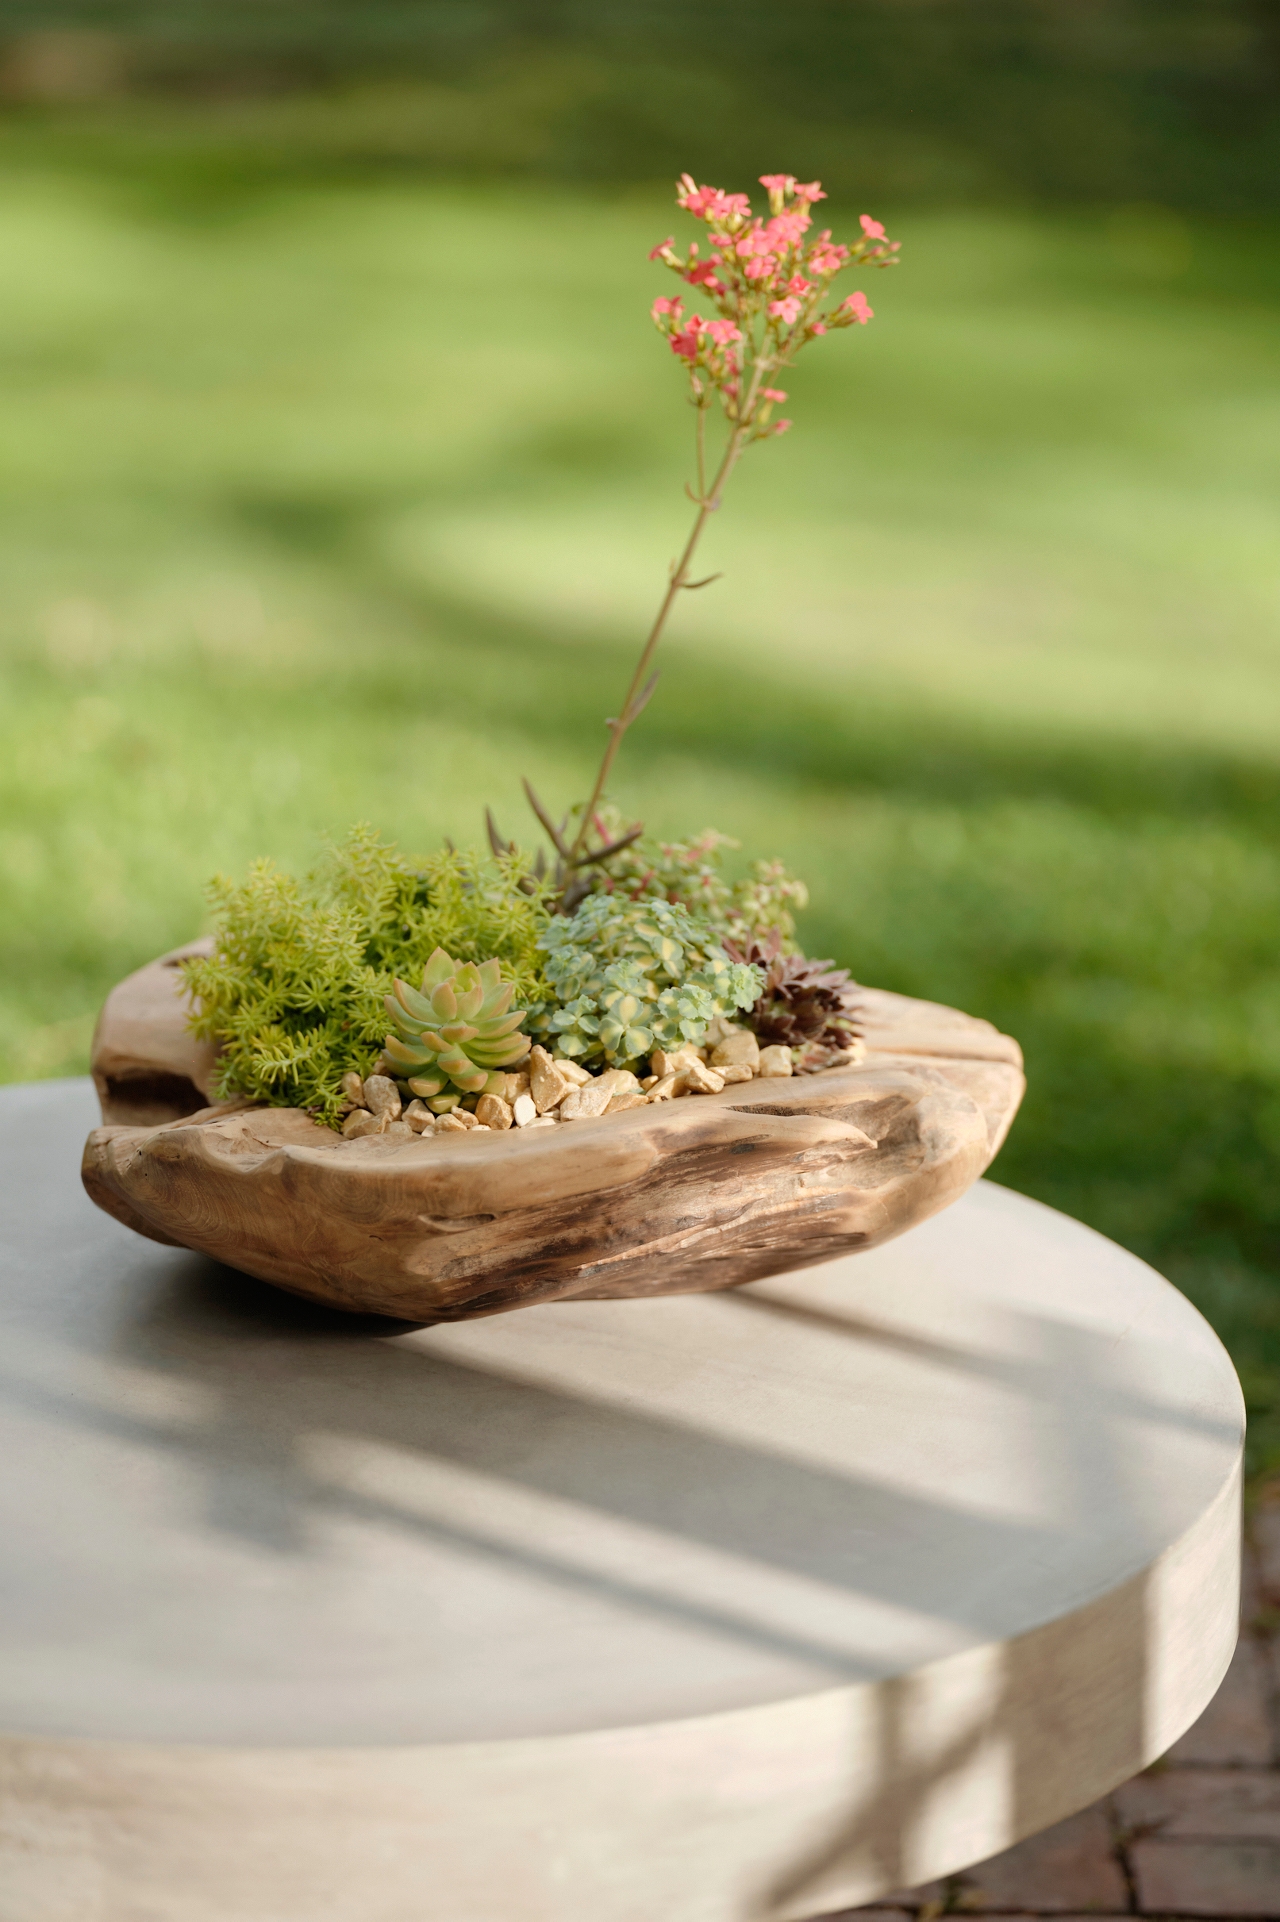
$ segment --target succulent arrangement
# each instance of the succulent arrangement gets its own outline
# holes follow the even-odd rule
[[[656,299],[651,316],[686,373],[695,426],[694,520],[616,715],[588,798],[556,820],[527,782],[524,790],[549,846],[524,853],[487,812],[488,852],[445,850],[411,862],[362,825],[302,883],[259,861],[242,884],[214,883],[217,936],[212,955],[184,962],[196,1033],[219,1042],[219,1096],[301,1108],[348,1136],[494,1131],[588,1119],[764,1076],[822,1072],[858,1059],[857,990],[846,971],[800,953],[794,916],[807,902],[805,886],[776,862],[759,861],[733,881],[722,870],[730,839],[710,829],[684,842],[659,842],[623,819],[606,795],[618,749],[658,684],[652,660],[679,595],[710,585],[691,573],[701,535],[745,449],[791,427],[773,412],[788,397],[776,382],[814,340],[874,318],[862,291],[835,302],[831,283],[850,265],[893,266],[898,250],[877,220],[861,215],[861,237],[847,246],[811,229],[822,186],[767,174],[768,216],[754,214],[748,200],[681,177],[677,205],[706,227],[706,253],[664,239],[650,254],[713,310],[686,312],[683,295]],[[707,425],[720,419],[722,443],[712,450]]]
[[[432,1100],[454,1094],[496,1093],[505,1087],[505,1076],[498,1071],[524,1058],[529,1041],[516,1033],[525,1018],[525,1010],[509,1012],[516,984],[502,978],[501,962],[495,957],[478,964],[456,962],[439,947],[427,962],[419,992],[400,979],[383,1001],[394,1032],[387,1034],[382,1061],[388,1072],[405,1078],[414,1095]]]
[[[729,942],[726,949],[735,961],[763,970],[763,985],[752,1009],[752,1028],[764,1045],[781,1045],[794,1050],[800,1070],[812,1072],[829,1065],[828,1057],[844,1055],[857,1031],[855,1015],[859,994],[847,971],[835,969],[831,960],[813,960],[796,953],[784,952],[776,929],[763,939],[754,939],[743,952]]]

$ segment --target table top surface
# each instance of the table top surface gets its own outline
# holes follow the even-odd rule
[[[193,1254],[146,1242],[95,1210],[79,1188],[79,1149],[98,1112],[89,1082],[52,1082],[0,1091],[0,1728],[15,1733],[243,1745],[369,1745],[487,1740],[670,1721],[894,1675],[1070,1614],[1145,1567],[1197,1519],[1231,1475],[1241,1442],[1240,1392],[1224,1349],[1191,1304],[1143,1264],[1072,1220],[991,1184],[885,1248],[720,1294],[550,1305],[469,1323],[420,1329],[321,1310]]]

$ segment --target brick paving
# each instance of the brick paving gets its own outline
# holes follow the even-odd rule
[[[1280,1480],[1268,1486],[1252,1513],[1248,1529],[1240,1643],[1222,1687],[1200,1720],[1158,1763],[1086,1811],[945,1882],[909,1891],[822,1922],[932,1922],[937,1916],[998,1917],[1001,1922],[1031,1922],[1040,1916],[1070,1922],[1103,1916],[1138,1915],[1173,1922],[1202,1918],[1280,1922],[1280,1487]]]

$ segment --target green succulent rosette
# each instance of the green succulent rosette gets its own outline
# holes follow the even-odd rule
[[[503,979],[499,960],[458,964],[441,948],[436,949],[426,965],[420,992],[398,978],[384,1002],[394,1030],[385,1040],[383,1062],[392,1074],[407,1081],[414,1093],[429,1100],[452,1088],[468,1094],[502,1091],[505,1073],[526,1056],[530,1037],[518,1032],[526,1011],[510,1009],[516,985]]]
[[[553,917],[538,942],[548,957],[544,971],[555,997],[528,1013],[528,1028],[562,1054],[588,1061],[600,1056],[611,1066],[631,1065],[655,1049],[701,1042],[712,1019],[751,1008],[760,995],[764,977],[757,966],[734,962],[685,907],[657,900],[636,900],[602,893],[589,896],[571,916]]]

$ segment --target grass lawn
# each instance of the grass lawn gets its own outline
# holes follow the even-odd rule
[[[901,271],[864,279],[877,323],[821,344],[790,383],[794,433],[749,455],[705,553],[726,579],[686,601],[670,636],[661,693],[626,747],[616,799],[665,832],[714,825],[800,869],[813,886],[805,943],[871,981],[985,1014],[1024,1042],[1031,1092],[995,1177],[1074,1213],[1153,1260],[1200,1304],[1231,1346],[1252,1403],[1254,1466],[1280,1463],[1280,641],[1280,343],[1275,233],[1088,219],[902,214],[878,207],[905,243]],[[365,817],[410,847],[477,836],[483,802],[520,827],[524,772],[557,804],[580,795],[688,511],[682,383],[645,317],[666,277],[644,255],[673,225],[663,193],[615,198],[382,177],[174,191],[162,149],[128,170],[10,132],[0,202],[0,551],[7,585],[0,617],[0,1073],[11,1079],[83,1071],[95,1007],[114,978],[200,927],[204,879],[263,852],[307,866],[322,835]]]

